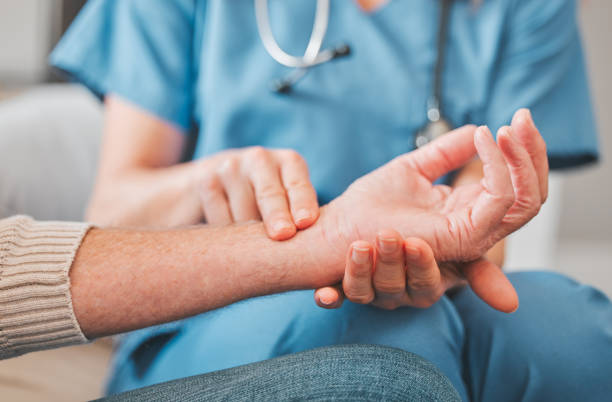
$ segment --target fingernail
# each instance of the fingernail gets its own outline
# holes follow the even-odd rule
[[[387,254],[395,252],[398,248],[398,243],[396,239],[394,238],[379,238],[379,246],[382,252]]]
[[[297,211],[295,215],[295,219],[296,223],[304,222],[305,221],[309,221],[312,217],[312,216],[309,210],[305,209],[300,209],[302,210]]]
[[[481,137],[482,140],[484,140],[484,138],[491,136],[490,131],[487,126],[479,126],[476,131],[475,136],[477,137]]]
[[[272,226],[273,231],[277,233],[285,232],[285,231],[293,229],[292,228],[292,223],[286,220],[282,219],[281,220],[277,220]]]
[[[354,263],[361,265],[365,264],[369,262],[369,249],[365,248],[362,248],[354,247],[352,253],[351,257]]]
[[[499,129],[498,137],[499,135],[508,137],[509,139],[513,139],[512,132],[511,128],[507,126],[504,126]]]
[[[329,306],[333,304],[334,302],[333,297],[332,299],[331,295],[325,295],[326,292],[321,292],[324,293],[319,295],[319,299],[320,303],[326,306]]]
[[[535,123],[534,125],[532,114],[530,110],[525,108],[525,112],[521,117],[521,121],[522,119],[523,123],[530,127],[534,128],[535,127]]]
[[[418,260],[420,257],[421,253],[419,248],[412,246],[405,246],[406,257],[412,260]]]

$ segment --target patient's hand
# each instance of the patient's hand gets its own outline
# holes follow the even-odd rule
[[[318,305],[324,308],[339,308],[345,296],[354,303],[371,304],[378,307],[391,310],[400,307],[407,306],[426,308],[436,303],[447,290],[465,283],[464,277],[453,264],[443,264],[439,267],[434,257],[433,251],[427,243],[417,238],[402,239],[396,231],[387,229],[379,232],[376,238],[375,244],[362,240],[356,241],[351,244],[346,260],[344,277],[341,286],[322,288],[315,293],[315,299]],[[516,297],[516,293],[512,292],[506,298]]]
[[[396,231],[388,229],[379,232],[376,238],[375,244],[361,240],[352,243],[347,254],[344,277],[341,285],[318,289],[315,293],[315,301],[321,307],[331,309],[340,307],[345,297],[357,304],[369,304],[388,310],[408,306],[420,308],[428,308],[437,302],[447,290],[467,283],[466,278],[473,278],[483,273],[489,276],[487,281],[498,286],[490,291],[492,296],[504,303],[494,303],[495,307],[507,313],[515,311],[518,306],[518,297],[502,272],[492,263],[484,259],[464,264],[443,263],[438,265],[434,257],[433,251],[427,243],[417,238],[402,239]]]
[[[513,311],[517,304],[516,295],[511,285],[498,268],[479,259],[488,249],[498,241],[527,223],[539,210],[546,197],[548,167],[544,142],[532,121],[528,111],[522,110],[516,114],[511,127],[501,127],[496,144],[487,128],[468,126],[458,129],[418,150],[401,156],[352,184],[342,196],[332,202],[322,213],[323,229],[332,244],[343,244],[342,248],[334,251],[343,255],[354,240],[374,240],[379,228],[392,227],[398,230],[402,237],[416,237],[422,239],[431,247],[435,260],[441,263],[466,263],[460,272],[480,297],[493,307],[503,311]],[[451,188],[447,186],[431,184],[438,177],[465,164],[475,156],[476,151],[483,163],[484,179],[479,183]]]

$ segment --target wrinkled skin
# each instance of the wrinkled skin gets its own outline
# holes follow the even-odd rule
[[[527,110],[520,110],[516,114],[511,127],[503,127],[499,130],[497,145],[487,127],[464,126],[418,150],[401,156],[353,183],[342,196],[332,202],[322,217],[326,224],[325,235],[343,238],[346,248],[335,251],[344,254],[355,240],[373,241],[381,228],[394,228],[402,238],[418,238],[425,242],[419,246],[421,255],[431,252],[432,258],[418,263],[431,266],[431,260],[437,262],[440,280],[432,280],[426,302],[403,299],[396,303],[383,303],[382,307],[391,308],[407,305],[426,306],[439,298],[446,290],[467,280],[477,294],[494,308],[509,312],[518,308],[518,299],[512,286],[498,267],[481,258],[490,247],[525,224],[536,215],[546,198],[548,168],[545,145]],[[480,183],[452,187],[432,184],[437,178],[464,165],[477,155],[481,158],[484,176]],[[329,307],[336,307],[340,301],[333,301],[333,288],[320,289],[315,297],[319,301],[322,295],[330,303],[318,303]],[[409,289],[410,278],[404,276],[404,288]],[[375,294],[388,295],[389,292],[375,290]],[[338,292],[336,300],[343,296]],[[368,297],[356,302],[368,301]]]

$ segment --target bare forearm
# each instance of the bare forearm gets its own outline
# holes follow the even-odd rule
[[[187,163],[166,168],[150,169],[133,169],[105,178],[98,183],[91,200],[87,213],[87,220],[102,226],[128,226],[169,227],[199,223],[202,219],[197,194],[194,190],[193,175],[194,164]]]
[[[283,242],[275,242],[268,239],[260,222],[218,228],[203,226],[180,230],[156,231],[134,231],[93,229],[86,236],[73,264],[70,275],[74,311],[83,332],[90,338],[118,333],[187,317],[252,297],[295,289],[313,288],[334,283],[341,279],[342,265],[321,257],[325,247],[316,228],[301,232],[293,239]],[[337,264],[339,269],[330,269],[330,264]]]
[[[201,219],[201,210],[194,186],[194,162],[179,164],[188,136],[178,128],[152,115],[148,112],[113,94],[108,94],[106,98],[104,133],[96,184],[87,213],[87,220],[99,225],[110,226],[132,226],[167,227],[199,223]]]

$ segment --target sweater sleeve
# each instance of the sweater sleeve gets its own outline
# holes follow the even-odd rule
[[[5,359],[33,351],[88,342],[74,315],[70,290],[69,271],[76,253],[90,225],[82,223],[37,222],[26,216],[18,216],[0,220],[0,359]]]

